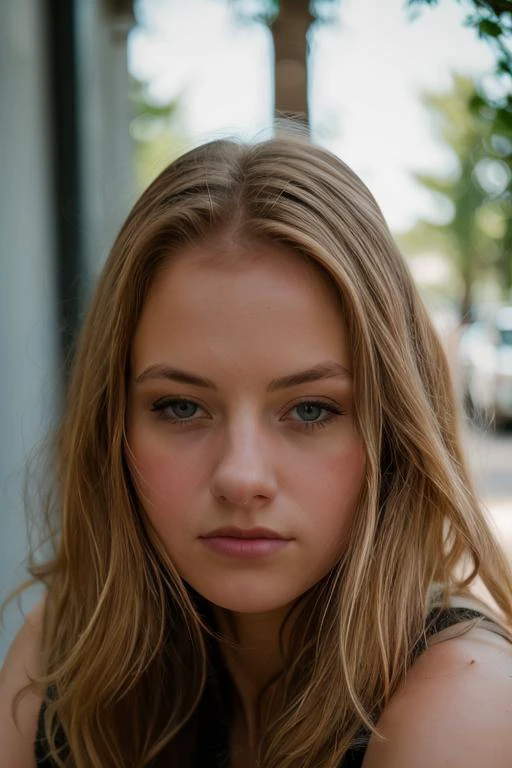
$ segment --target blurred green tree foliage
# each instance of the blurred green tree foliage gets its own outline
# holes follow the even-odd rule
[[[492,112],[496,120],[496,130],[500,129],[503,119],[512,119],[512,0],[455,0],[465,6],[467,10],[465,25],[475,30],[479,38],[486,42],[494,52],[495,58],[495,75],[503,84],[503,90],[508,93],[508,97],[504,97],[499,103],[487,97],[482,91],[479,95],[481,103],[486,102],[488,106],[488,119]],[[413,12],[422,6],[437,6],[440,0],[407,0],[407,5]]]
[[[468,11],[465,22],[467,26],[474,28],[480,38],[486,41],[494,50],[496,58],[496,74],[501,75],[512,76],[512,49],[510,43],[512,35],[512,0],[462,0],[457,1],[466,6]],[[422,6],[437,6],[440,0],[407,0],[407,6],[412,9],[416,9]]]
[[[400,238],[401,243],[410,254],[427,249],[438,251],[455,263],[463,286],[460,300],[461,318],[468,318],[471,314],[475,283],[487,282],[492,276],[500,287],[503,300],[511,297],[512,274],[512,115],[507,106],[508,97],[492,102],[471,79],[453,74],[451,89],[443,93],[426,92],[423,96],[423,102],[430,112],[439,136],[452,153],[455,169],[450,175],[418,173],[414,176],[420,184],[439,198],[447,214],[443,223],[422,219],[407,233]]]
[[[132,105],[132,117],[130,125],[130,133],[134,142],[135,178],[138,193],[142,192],[163,168],[182,153],[186,144],[186,136],[181,124],[179,98],[163,102],[159,102],[151,95],[148,83],[139,80],[132,75],[130,79],[130,94]]]

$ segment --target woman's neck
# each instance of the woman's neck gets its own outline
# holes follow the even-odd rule
[[[258,715],[258,697],[265,686],[282,668],[282,660],[279,648],[279,632],[288,608],[263,614],[246,614],[229,612],[215,607],[216,618],[221,633],[236,644],[236,649],[226,643],[220,646],[237,695],[235,701],[235,719],[240,729],[245,730],[251,748],[255,749],[259,739],[260,725]],[[283,641],[286,643],[286,631]]]

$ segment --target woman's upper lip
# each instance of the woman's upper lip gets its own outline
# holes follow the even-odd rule
[[[200,537],[202,538],[225,537],[248,539],[260,539],[264,538],[271,539],[284,539],[288,538],[273,530],[264,527],[246,528],[241,528],[230,526],[216,528]]]

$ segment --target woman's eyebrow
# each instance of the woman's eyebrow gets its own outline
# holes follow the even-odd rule
[[[317,364],[311,368],[272,380],[267,389],[271,392],[323,379],[334,378],[352,379],[351,373],[340,363],[333,361],[325,361]],[[212,380],[163,364],[158,363],[149,366],[140,373],[135,379],[136,385],[148,380],[163,379],[199,387],[210,388],[217,392],[218,388]]]

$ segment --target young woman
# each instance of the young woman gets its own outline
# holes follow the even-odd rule
[[[190,152],[168,167],[143,194],[124,224],[104,268],[77,351],[55,457],[59,536],[53,560],[31,569],[47,594],[15,640],[2,673],[0,742],[5,766],[75,766],[79,768],[205,767],[258,768],[480,768],[484,764],[500,768],[512,765],[512,582],[510,572],[479,508],[461,450],[456,409],[446,359],[405,264],[368,189],[342,161],[296,136],[250,145],[218,140]],[[489,605],[481,604],[472,593],[477,577],[489,592]]]

